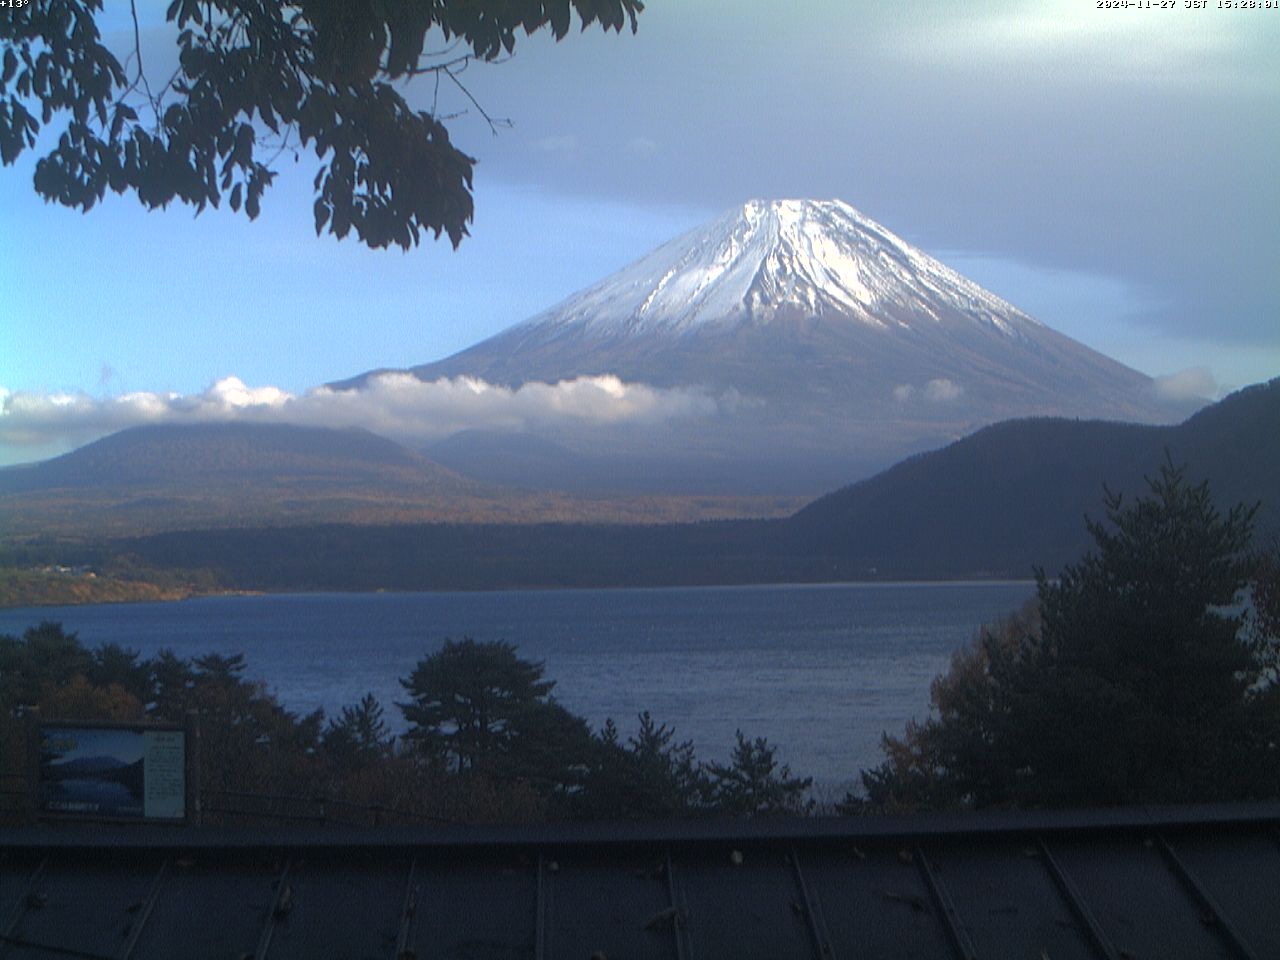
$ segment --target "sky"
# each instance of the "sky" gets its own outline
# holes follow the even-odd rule
[[[112,197],[87,215],[46,204],[31,189],[32,155],[0,172],[0,464],[41,459],[135,422],[235,415],[324,423],[341,405],[321,385],[372,369],[409,366],[442,358],[554,304],[670,239],[753,197],[840,198],[1049,325],[1177,389],[1213,398],[1280,372],[1280,9],[1188,9],[1186,4],[1099,10],[1094,0],[868,3],[826,0],[787,5],[751,0],[651,0],[635,34],[572,33],[558,45],[546,36],[523,37],[509,61],[470,67],[463,80],[488,113],[512,121],[495,134],[458,91],[441,90],[440,113],[467,112],[449,121],[453,141],[477,159],[473,233],[456,252],[443,240],[402,253],[314,235],[310,210],[314,157],[285,158],[257,222],[223,211],[146,211],[131,197]],[[520,398],[477,386],[476,424],[533,409],[661,411],[663,400],[630,385],[599,379]],[[466,389],[385,393],[403,416],[467,423]],[[142,0],[145,59],[159,73],[165,62],[163,4]],[[126,38],[125,4],[109,4],[108,37]],[[425,109],[435,92],[423,81],[408,96]]]

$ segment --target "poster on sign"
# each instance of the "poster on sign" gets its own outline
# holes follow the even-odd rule
[[[40,814],[60,817],[181,822],[187,818],[187,763],[186,732],[183,728],[132,724],[117,725],[58,722],[39,726],[38,799]]]

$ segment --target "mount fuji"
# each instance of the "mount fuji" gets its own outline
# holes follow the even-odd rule
[[[1178,421],[1190,411],[1161,401],[1151,379],[1060,334],[932,258],[842,201],[755,200],[675,240],[548,310],[443,360],[408,369],[422,380],[467,376],[512,387],[533,381],[553,382],[589,375],[613,375],[625,382],[705,392],[717,413],[622,428],[541,428],[538,438],[549,458],[542,471],[530,467],[528,439],[477,433],[452,437],[430,453],[448,466],[492,480],[580,487],[588,476],[592,487],[810,492],[849,482],[909,455],[940,445],[995,421],[1018,417],[1052,416],[1162,423]],[[504,463],[503,449],[519,449],[519,468]],[[355,387],[371,374],[334,386]]]

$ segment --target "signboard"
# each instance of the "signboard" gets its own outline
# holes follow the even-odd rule
[[[186,729],[180,726],[138,723],[103,723],[60,721],[40,723],[38,730],[37,802],[39,815],[91,819],[136,820],[179,823],[188,818],[189,756]]]

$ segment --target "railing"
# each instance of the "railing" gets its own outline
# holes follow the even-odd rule
[[[378,804],[362,804],[331,797],[249,793],[237,791],[205,791],[202,795],[202,816],[206,822],[215,821],[230,825],[268,821],[283,821],[321,825],[366,826],[425,823],[449,824],[457,822],[445,818]]]
[[[201,797],[201,809],[203,821],[231,825],[247,825],[270,822],[292,822],[302,824],[352,826],[410,825],[427,823],[450,824],[456,821],[415,811],[378,804],[363,804],[323,795],[308,796],[254,793],[241,791],[203,791]],[[32,786],[28,777],[23,773],[2,772],[0,776],[0,823],[10,824],[28,822],[36,818]]]

